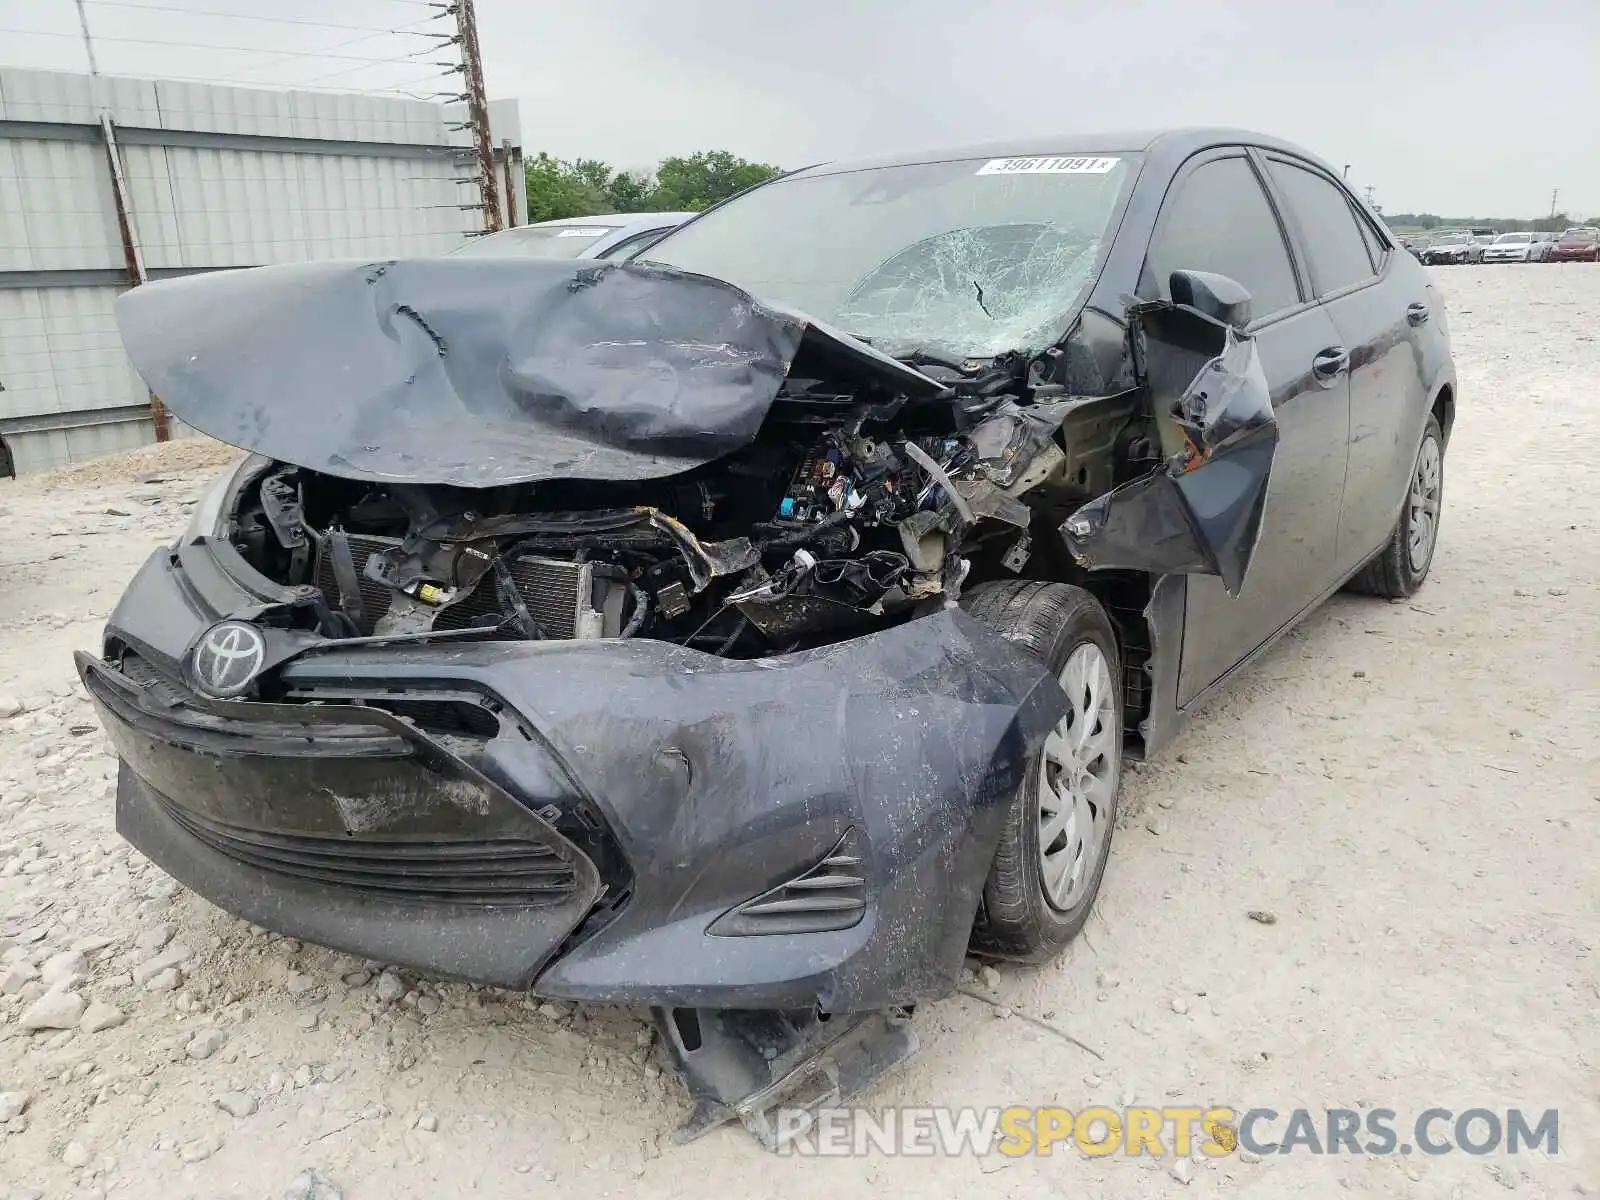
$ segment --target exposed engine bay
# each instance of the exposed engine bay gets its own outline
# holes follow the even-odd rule
[[[259,456],[237,481],[225,526],[199,532],[224,537],[266,578],[294,591],[291,604],[250,618],[327,639],[414,637],[459,630],[512,639],[655,638],[733,658],[758,658],[840,641],[956,604],[964,587],[1010,575],[1072,583],[1096,571],[1215,574],[1236,594],[1257,537],[1277,430],[1253,341],[1194,308],[1166,301],[1131,304],[1119,318],[1088,312],[1049,350],[965,359],[928,347],[881,348],[802,314],[765,304],[727,282],[658,266],[508,260],[301,264],[182,280],[118,308],[124,339],[144,379],[186,423]]]
[[[788,380],[752,444],[714,462],[665,479],[619,482],[556,480],[482,489],[350,480],[291,465],[274,465],[240,493],[230,538],[253,566],[278,583],[320,590],[319,632],[335,637],[390,636],[476,628],[517,639],[651,637],[731,657],[759,657],[838,640],[954,603],[967,581],[1023,572],[1036,556],[1061,560],[1053,575],[1072,569],[1055,528],[1078,506],[1151,463],[1153,453],[1132,397],[1068,399],[1060,386],[1027,386],[1016,363],[1001,361],[970,377],[949,366],[933,367],[946,386],[931,398],[908,399],[868,386],[849,393],[822,381]]]

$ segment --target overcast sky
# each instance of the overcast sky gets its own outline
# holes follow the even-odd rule
[[[1559,187],[1559,207],[1582,216],[1600,215],[1600,0],[1416,0],[1408,5],[1359,0],[1115,0],[801,0],[477,0],[490,94],[519,98],[526,146],[644,168],[664,155],[715,147],[786,166],[871,152],[1038,134],[1040,151],[1073,149],[1049,134],[1194,124],[1240,125],[1288,137],[1342,167],[1387,210],[1513,216],[1542,215]],[[384,57],[411,50],[416,42],[360,33],[90,6],[103,71],[114,73],[225,77],[281,83],[331,75],[322,86],[375,87],[415,79],[427,69],[109,41],[114,37]],[[6,28],[76,33],[72,0],[0,0],[0,63],[83,69],[82,47],[70,37],[25,38]],[[150,0],[169,6],[388,28],[429,16],[415,0]]]

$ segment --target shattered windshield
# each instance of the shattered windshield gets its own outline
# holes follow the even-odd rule
[[[922,348],[975,358],[1044,347],[1057,339],[1092,272],[1136,155],[961,160],[813,174],[772,182],[676,231],[642,255],[648,260],[733,282],[762,300],[815,316],[893,353]]]

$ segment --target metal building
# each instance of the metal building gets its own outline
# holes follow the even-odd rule
[[[0,431],[18,473],[48,468],[152,441],[157,434],[151,398],[122,353],[112,313],[113,301],[141,274],[151,280],[207,270],[324,258],[424,255],[447,252],[484,227],[462,108],[425,102],[334,93],[264,90],[2,68],[0,72]],[[521,140],[515,101],[490,105],[498,166],[508,181],[521,178]],[[522,187],[500,187],[516,208],[506,223],[524,220]],[[187,432],[173,421],[172,437]]]

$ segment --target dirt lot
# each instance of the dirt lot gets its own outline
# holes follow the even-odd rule
[[[1110,876],[1088,933],[1058,966],[985,972],[974,984],[1003,1008],[962,996],[918,1012],[923,1053],[871,1093],[873,1105],[1164,1104],[1396,1108],[1405,1120],[1428,1106],[1560,1109],[1560,1155],[1224,1159],[1194,1167],[1065,1153],[1028,1160],[873,1158],[778,1164],[743,1134],[724,1130],[685,1149],[668,1142],[684,1099],[635,1013],[567,1008],[391,972],[254,930],[187,893],[120,843],[111,826],[113,760],[71,673],[69,651],[95,646],[101,622],[139,560],[177,530],[219,450],[203,442],[0,486],[0,711],[27,710],[0,722],[0,1087],[0,1117],[25,1102],[0,1130],[0,1190],[13,1196],[254,1197],[314,1194],[295,1179],[313,1167],[350,1198],[429,1195],[771,1196],[1144,1195],[1463,1197],[1600,1192],[1600,605],[1600,489],[1600,267],[1464,268],[1443,272],[1461,375],[1460,416],[1447,462],[1446,515],[1433,578],[1412,604],[1337,598],[1195,722],[1160,762],[1130,776]],[[71,1032],[25,1032],[21,1019],[44,991],[39,968],[91,1007]],[[1050,1018],[1104,1056],[1085,1054],[1009,1012]]]

